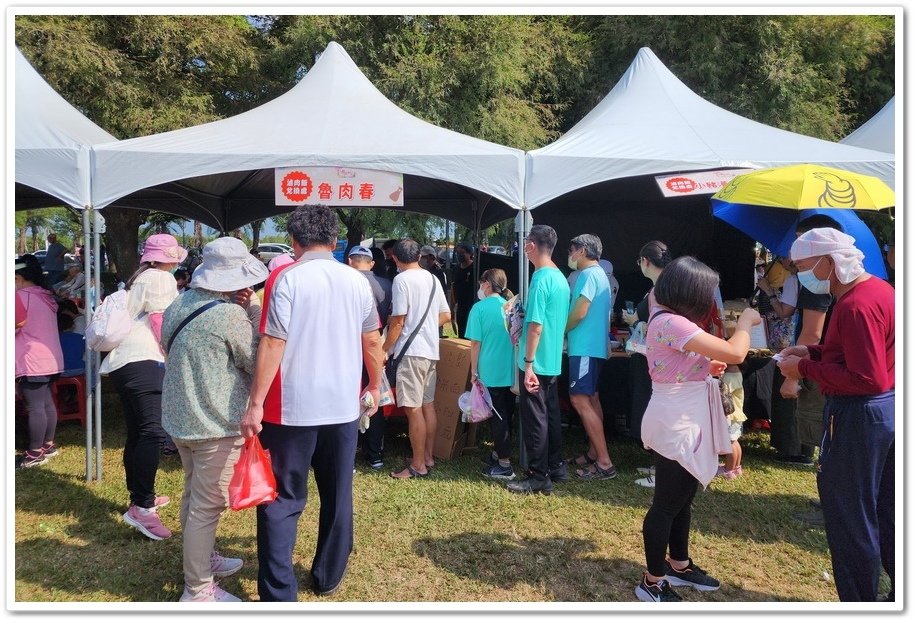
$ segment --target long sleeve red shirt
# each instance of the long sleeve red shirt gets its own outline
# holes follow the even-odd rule
[[[882,279],[872,277],[854,287],[836,301],[823,345],[808,347],[811,359],[800,361],[799,368],[802,375],[817,382],[825,395],[842,396],[875,395],[895,388],[895,306],[894,289]]]

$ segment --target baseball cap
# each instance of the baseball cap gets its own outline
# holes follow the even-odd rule
[[[348,257],[357,256],[363,256],[372,259],[372,254],[371,250],[364,246],[360,245],[356,245],[348,252]]]
[[[436,249],[429,245],[423,245],[420,250],[420,256],[424,256],[429,255],[436,256],[437,254]]]

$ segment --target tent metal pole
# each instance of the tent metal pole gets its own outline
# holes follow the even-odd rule
[[[90,259],[91,255],[90,214],[92,207],[87,205],[82,212],[83,242],[83,257],[85,281],[84,286],[83,306],[87,327],[91,320],[90,305],[91,280]],[[93,423],[93,398],[92,393],[87,391],[85,409],[86,454],[85,463],[87,481],[93,481],[92,459]],[[87,388],[91,387],[93,353],[89,348],[87,343],[84,348],[84,364],[85,384]]]
[[[102,438],[101,425],[102,421],[100,376],[98,372],[100,361],[100,353],[92,351],[91,364],[93,386],[89,394],[94,398],[95,446],[95,479],[100,482],[102,478]],[[93,249],[95,284],[95,296],[93,300],[93,312],[97,302],[96,297],[100,298],[102,292],[100,234],[105,231],[104,219],[98,210],[93,210]]]
[[[515,223],[515,229],[518,239],[518,272],[519,276],[518,293],[524,305],[527,301],[528,285],[528,261],[524,251],[525,239],[530,231],[532,223],[531,215],[527,208],[523,207],[516,216]],[[522,417],[518,417],[519,462],[522,470],[527,470],[528,465],[524,439]],[[514,371],[518,377],[519,373],[517,364],[513,361]],[[519,393],[523,390],[519,381]]]

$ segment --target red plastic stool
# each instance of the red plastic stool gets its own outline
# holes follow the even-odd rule
[[[85,376],[78,376],[60,377],[52,383],[52,393],[57,410],[58,422],[73,420],[79,420],[81,425],[85,428],[86,411],[85,407],[86,401]],[[69,401],[63,401],[60,390],[65,387],[74,387],[76,402],[75,406]]]

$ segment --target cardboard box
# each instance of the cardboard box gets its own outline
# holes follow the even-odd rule
[[[465,447],[472,445],[476,440],[476,427],[462,422],[458,401],[459,396],[470,389],[470,340],[444,337],[440,342],[440,357],[437,367],[437,383],[434,403],[438,421],[437,432],[433,449],[434,458],[449,459],[460,456]]]

